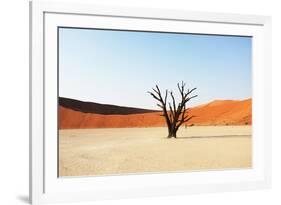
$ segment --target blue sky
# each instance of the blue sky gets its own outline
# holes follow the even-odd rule
[[[156,83],[164,92],[164,89],[173,90],[175,94],[177,90],[176,83],[185,81],[188,88],[197,87],[196,93],[198,97],[193,99],[188,106],[193,106],[217,99],[245,99],[251,97],[251,52],[252,42],[251,37],[184,34],[147,32],[117,31],[106,30],[59,28],[59,96],[94,102],[145,108],[157,108],[155,100],[147,93]]]

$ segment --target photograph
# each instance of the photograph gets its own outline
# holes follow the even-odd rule
[[[166,32],[162,31],[122,30],[91,28],[58,27],[58,64],[57,68],[58,80],[57,96],[58,128],[58,177],[97,176],[186,172],[243,169],[252,169],[252,37],[248,36]]]

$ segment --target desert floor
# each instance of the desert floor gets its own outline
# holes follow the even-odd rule
[[[182,128],[177,132],[178,139],[167,139],[167,128],[163,127],[153,128],[125,128],[103,129],[83,129],[59,130],[59,172],[60,176],[78,176],[101,175],[113,175],[131,173],[164,172],[200,170],[225,169],[234,168],[251,168],[252,158],[251,126],[193,126],[195,127]]]

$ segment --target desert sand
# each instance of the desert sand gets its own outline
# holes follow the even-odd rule
[[[177,133],[178,138],[167,139],[167,127],[141,128],[124,128],[92,129],[68,129],[59,131],[59,172],[60,176],[86,176],[109,175],[128,174],[132,173],[171,172],[223,169],[250,168],[252,163],[252,149],[251,126],[192,126],[194,127],[181,128]]]

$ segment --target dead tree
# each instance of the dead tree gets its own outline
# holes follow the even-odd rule
[[[163,112],[162,116],[164,117],[168,128],[168,138],[177,137],[176,134],[180,126],[185,123],[192,119],[195,116],[189,116],[188,114],[188,110],[186,107],[187,102],[194,98],[198,96],[196,95],[191,96],[192,92],[196,90],[196,88],[190,89],[192,90],[188,89],[189,90],[185,91],[185,83],[183,82],[182,81],[181,86],[178,82],[177,86],[181,96],[181,98],[180,102],[179,102],[176,107],[176,101],[172,91],[169,92],[172,100],[172,103],[168,103],[169,108],[167,110],[167,104],[168,90],[165,91],[165,95],[163,98],[159,88],[157,84],[155,88],[152,88],[153,92],[148,92],[150,95],[158,101],[157,106],[161,108]]]

